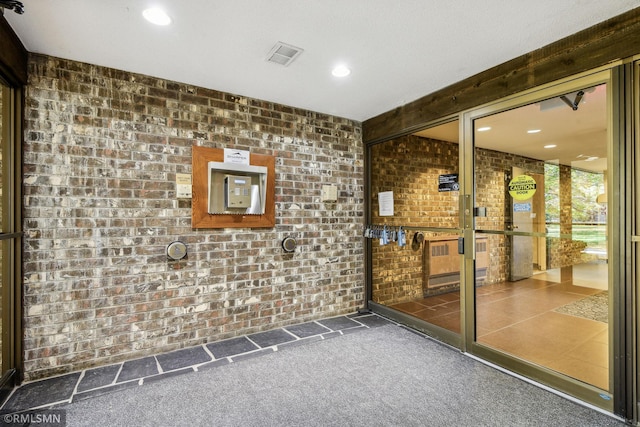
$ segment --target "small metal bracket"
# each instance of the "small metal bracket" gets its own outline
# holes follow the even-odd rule
[[[485,207],[474,207],[474,217],[486,217],[487,215],[487,208]]]
[[[559,98],[569,106],[572,110],[577,111],[580,103],[584,95],[584,91],[580,90],[576,95],[575,99],[573,102],[565,95],[561,95]]]
[[[464,229],[471,229],[473,222],[473,209],[471,208],[472,204],[471,195],[460,195],[460,209],[463,214]]]

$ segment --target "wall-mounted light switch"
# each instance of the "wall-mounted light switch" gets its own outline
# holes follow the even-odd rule
[[[337,200],[337,187],[334,185],[323,185],[322,188],[322,193],[321,200],[324,202],[336,202]]]

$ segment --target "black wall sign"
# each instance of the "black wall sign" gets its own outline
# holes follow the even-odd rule
[[[442,192],[459,191],[458,174],[445,174],[443,175],[439,175],[439,181],[438,192]]]

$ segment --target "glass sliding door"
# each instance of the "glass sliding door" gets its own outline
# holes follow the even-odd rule
[[[377,144],[370,148],[370,188],[372,201],[369,221],[364,230],[371,252],[371,301],[381,311],[393,317],[400,315],[402,321],[454,345],[460,345],[461,317],[460,306],[461,256],[458,252],[460,191],[459,170],[459,122],[455,120],[416,133]],[[380,234],[400,232],[405,234],[405,245],[399,242],[396,234],[384,240]]]
[[[458,119],[367,147],[368,205],[364,234],[367,247],[369,307],[480,359],[631,420],[637,420],[638,354],[637,350],[638,250],[638,164],[637,129],[640,125],[639,65],[637,61],[548,85],[461,113]],[[401,230],[406,233],[406,243],[380,238],[380,232]]]
[[[475,322],[469,323],[468,338],[474,342],[473,350],[514,370],[551,384],[565,384],[560,387],[608,409],[612,395],[612,332],[610,263],[614,263],[610,249],[610,221],[608,184],[610,172],[610,93],[607,73],[549,89],[518,102],[509,102],[471,114],[470,127],[473,143],[473,187],[475,214],[473,225],[476,245],[482,243],[489,255],[488,266],[475,261],[475,282],[467,287]]]
[[[3,106],[5,106],[9,100],[9,89],[0,83],[0,200],[3,200],[2,194],[4,191],[4,183],[5,179],[4,174],[5,147],[8,142],[5,136],[5,132],[9,123],[5,124],[4,117],[7,115],[4,110]],[[0,331],[3,331],[4,317],[4,302],[3,293],[5,279],[4,276],[4,268],[0,268]],[[4,203],[0,203],[0,221],[1,227],[0,234],[5,232],[6,227],[3,213]],[[0,240],[0,266],[4,266],[3,258],[5,245]],[[5,334],[3,332],[0,336],[0,349],[2,346]],[[0,367],[3,367],[2,353],[0,351]],[[4,372],[4,367],[1,371]]]
[[[0,332],[0,402],[4,400],[18,379],[18,370],[21,358],[20,308],[21,300],[20,294],[21,276],[21,194],[20,190],[21,164],[20,140],[21,124],[21,90],[7,86],[0,79]]]

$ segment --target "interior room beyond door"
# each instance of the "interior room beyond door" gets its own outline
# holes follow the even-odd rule
[[[365,229],[365,235],[371,243],[372,302],[390,310],[388,314],[401,313],[404,317],[402,321],[456,346],[460,344],[461,320],[461,256],[458,250],[458,239],[461,235],[459,225],[460,178],[459,122],[455,120],[414,134],[396,138],[371,147],[371,223],[366,227],[374,231],[373,236]],[[394,241],[384,243],[379,232],[402,230],[406,233],[406,246]]]
[[[610,360],[609,269],[607,191],[608,115],[607,84],[601,84],[574,90],[520,107],[477,118],[473,121],[475,206],[483,207],[486,215],[474,218],[476,238],[486,241],[489,248],[489,267],[475,275],[485,277],[475,285],[475,341],[479,344],[539,367],[604,391],[605,395],[611,392]]]

